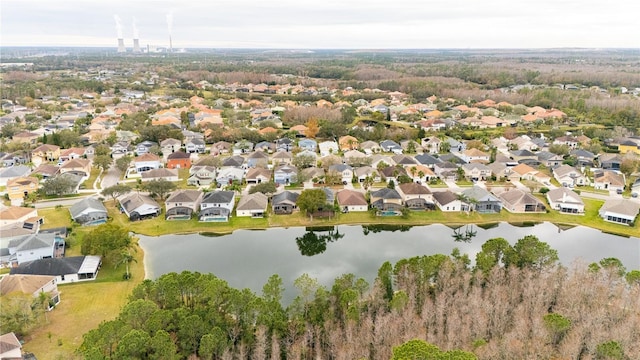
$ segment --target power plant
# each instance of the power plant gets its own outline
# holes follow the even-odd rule
[[[122,38],[118,38],[118,47],[117,52],[120,53],[126,53],[126,47],[125,49],[124,39]]]
[[[133,53],[141,53],[142,51],[140,47],[139,40],[140,39],[134,38],[133,41]]]

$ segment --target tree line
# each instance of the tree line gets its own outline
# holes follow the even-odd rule
[[[248,289],[234,289],[216,275],[190,272],[165,274],[156,280],[146,280],[134,289],[129,301],[116,320],[105,322],[85,335],[79,351],[87,359],[169,359],[190,358],[213,359],[415,359],[496,359],[563,358],[640,359],[640,271],[627,272],[617,259],[604,259],[595,265],[575,264],[569,267],[559,265],[556,251],[533,236],[525,236],[512,246],[504,239],[492,239],[483,244],[473,267],[469,257],[456,250],[449,256],[441,254],[415,257],[381,265],[373,285],[351,273],[336,278],[331,288],[320,285],[316,279],[304,274],[293,282],[299,293],[287,307],[283,305],[284,284],[279,275],[270,276],[259,296]]]

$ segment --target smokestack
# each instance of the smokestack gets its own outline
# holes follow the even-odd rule
[[[169,38],[169,53],[172,53],[172,39],[170,35]]]
[[[124,53],[126,52],[125,43],[124,45],[124,40],[123,38],[119,38],[118,41],[118,47],[117,52],[120,53]]]
[[[133,53],[140,53],[142,52],[139,44],[139,39],[135,38],[134,40],[133,38]]]

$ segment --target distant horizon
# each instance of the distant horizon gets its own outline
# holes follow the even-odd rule
[[[123,38],[130,47],[134,38],[140,39],[141,45],[168,48],[171,37],[174,49],[188,48],[293,49],[470,49],[637,48],[640,44],[637,35],[637,15],[640,11],[640,2],[629,0],[606,2],[595,0],[490,0],[480,3],[474,0],[430,0],[426,2],[415,0],[328,0],[312,3],[295,0],[193,0],[186,2],[171,0],[114,0],[108,1],[64,0],[3,0],[0,6],[0,38],[3,46],[102,47],[117,47],[117,39]]]

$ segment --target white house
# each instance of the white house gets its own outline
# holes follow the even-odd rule
[[[606,221],[629,225],[633,224],[637,216],[640,209],[640,204],[631,200],[625,199],[610,199],[603,204],[599,211],[599,215]]]
[[[136,192],[127,195],[119,199],[121,209],[131,221],[134,221],[142,219],[146,217],[154,217],[159,215],[161,211],[161,208],[158,203],[149,196]]]
[[[337,154],[339,151],[338,143],[334,141],[325,141],[318,144],[318,145],[320,152],[320,156],[322,157],[327,156],[333,154]]]
[[[235,191],[214,191],[205,194],[200,204],[200,208],[199,221],[228,221],[228,219],[231,215],[235,204]]]
[[[150,153],[146,153],[137,157],[133,161],[136,172],[140,173],[146,171],[153,169],[157,169],[160,168],[160,159],[157,155]]]
[[[79,256],[59,258],[50,258],[31,261],[20,265],[11,269],[11,274],[24,274],[37,275],[56,276],[56,284],[61,284],[95,280],[101,266],[101,256],[88,255],[90,256]]]
[[[25,262],[46,258],[52,258],[54,255],[56,241],[55,240],[55,234],[47,233],[40,233],[38,234],[32,234],[12,240],[9,244],[10,263],[14,263],[21,264]]]
[[[446,191],[434,192],[433,197],[434,202],[439,209],[444,212],[452,212],[469,211],[470,208],[468,204],[460,200],[458,196],[447,189]]]
[[[576,193],[568,188],[564,187],[560,187],[549,191],[546,195],[549,204],[552,209],[559,211],[563,213],[576,214],[584,214],[584,203],[580,196]]]

